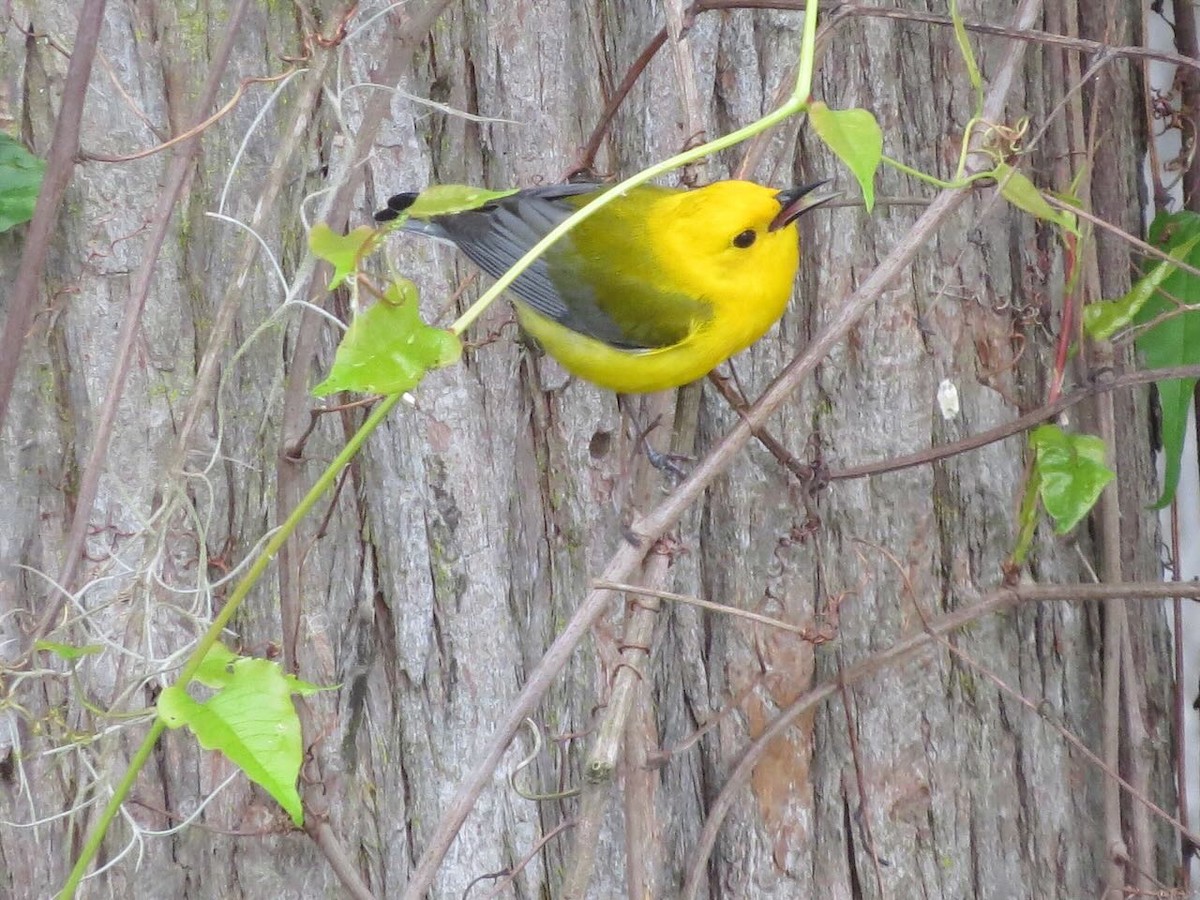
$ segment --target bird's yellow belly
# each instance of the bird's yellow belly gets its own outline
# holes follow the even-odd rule
[[[738,327],[730,328],[714,322],[698,329],[676,345],[650,350],[622,350],[569,329],[538,313],[517,300],[515,305],[522,328],[534,338],[568,371],[595,384],[622,393],[644,393],[674,388],[701,378],[730,356],[744,349],[760,337],[779,316],[779,312],[759,308],[754,322],[740,322]]]

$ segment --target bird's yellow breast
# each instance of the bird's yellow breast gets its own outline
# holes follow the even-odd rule
[[[702,378],[736,350],[726,352],[723,340],[715,340],[712,328],[699,328],[682,341],[667,347],[647,350],[620,349],[567,328],[540,314],[519,300],[515,303],[521,327],[568,371],[602,387],[622,393],[641,393],[668,389]]]

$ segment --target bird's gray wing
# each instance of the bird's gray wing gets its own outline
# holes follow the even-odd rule
[[[579,252],[570,233],[518,276],[511,286],[513,292],[534,311],[572,330],[613,346],[628,349],[651,349],[676,343],[690,332],[696,319],[707,317],[709,308],[684,295],[666,295],[646,279],[637,265],[619,273]],[[568,217],[585,201],[579,196],[604,189],[600,185],[583,183],[540,187],[519,192],[473,210],[405,222],[404,229],[454,243],[487,274],[498,278],[551,230]],[[620,293],[620,304],[613,304],[613,296],[598,296],[598,284],[609,294]],[[638,310],[637,316],[615,317],[618,308]],[[397,195],[399,207],[410,195]]]

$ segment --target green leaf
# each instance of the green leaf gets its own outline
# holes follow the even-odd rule
[[[1168,277],[1179,268],[1174,264],[1162,259],[1150,269],[1149,273],[1137,281],[1126,295],[1116,300],[1095,302],[1087,305],[1084,310],[1084,328],[1090,336],[1098,340],[1107,340],[1118,330],[1129,325],[1152,297],[1156,294]],[[1200,232],[1184,243],[1170,250],[1169,255],[1174,259],[1184,259],[1200,242]]]
[[[982,77],[970,44],[967,32],[959,10],[957,0],[950,0],[950,13],[956,40],[967,68],[968,77],[975,96],[975,104],[973,116],[977,118],[981,116],[984,98]]]
[[[170,728],[189,727],[203,748],[219,750],[251,779],[269,792],[289,814],[298,828],[303,824],[302,807],[296,784],[302,758],[302,745],[300,724],[291,697],[297,693],[306,695],[322,689],[284,673],[278,665],[267,660],[237,657],[218,643],[204,660],[210,674],[220,670],[222,685],[212,698],[202,703],[192,698],[184,686],[174,685],[160,693],[157,709],[158,717]]]
[[[1200,278],[1173,266],[1161,282],[1161,291],[1154,293],[1134,315],[1135,323],[1145,325],[1169,313],[1169,317],[1142,331],[1135,342],[1148,368],[1155,368],[1200,364],[1200,309],[1180,310],[1178,303],[1200,307]],[[1197,379],[1177,379],[1156,383],[1162,415],[1162,439],[1164,459],[1163,490],[1153,508],[1162,508],[1173,502],[1181,470],[1181,458],[1189,410]],[[1157,216],[1150,228],[1150,243],[1195,267],[1200,264],[1200,216],[1192,211]]]
[[[428,326],[420,320],[417,290],[409,280],[399,279],[389,286],[383,299],[355,317],[337,350],[333,366],[329,376],[312,390],[315,396],[323,396],[340,391],[392,394],[406,391],[417,385],[428,370],[453,364],[461,357],[462,346],[458,336],[447,330]]]
[[[344,235],[339,235],[323,223],[316,223],[309,233],[309,246],[314,255],[331,263],[335,270],[328,289],[333,291],[356,271],[361,259],[373,251],[381,239],[381,232],[368,226],[361,226]]]
[[[1061,535],[1070,532],[1094,506],[1105,487],[1116,475],[1105,465],[1106,449],[1102,439],[1089,435],[1071,435],[1054,425],[1042,425],[1030,434],[1030,442],[1036,454],[1035,470],[1042,502],[1048,514],[1054,519],[1056,532]]]
[[[1077,217],[1072,213],[1052,207],[1039,190],[1027,176],[1006,163],[1000,163],[994,170],[1000,193],[1009,202],[1018,208],[1038,218],[1051,222],[1069,233],[1078,234]]]
[[[19,142],[7,134],[0,133],[0,233],[31,220],[43,178],[45,162],[32,154]]]
[[[235,653],[219,642],[210,648],[194,676],[194,680],[208,687],[218,689],[228,684],[233,675],[233,667],[239,658]]]
[[[874,178],[882,159],[883,141],[882,132],[874,116],[865,109],[831,110],[823,102],[815,101],[808,106],[809,119],[821,140],[836,154],[855,176],[861,187],[867,212],[871,211],[874,203]]]
[[[412,204],[404,211],[411,217],[422,219],[438,215],[448,215],[478,208],[501,198],[517,193],[518,189],[492,191],[473,186],[454,184],[433,185],[418,194]]]
[[[99,654],[104,650],[103,645],[95,644],[78,647],[77,646],[44,640],[37,640],[34,645],[35,649],[53,653],[67,661],[73,661],[85,656]]]

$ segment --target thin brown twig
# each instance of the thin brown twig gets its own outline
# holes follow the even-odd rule
[[[307,308],[302,312],[294,340],[284,392],[281,430],[283,447],[297,447],[310,419],[309,376],[320,345],[321,317]],[[384,91],[375,91],[368,101],[361,122],[356,130],[345,173],[320,213],[322,219],[336,224],[345,222],[364,173],[358,161],[366,158],[391,104],[391,94]],[[282,649],[285,668],[290,672],[298,672],[296,641],[287,637],[298,637],[302,611],[297,590],[301,583],[300,562],[303,555],[302,534],[296,533],[280,550],[277,566],[281,616],[285,637]],[[449,4],[449,0],[431,0],[408,17],[401,27],[393,31],[391,50],[383,66],[373,77],[379,84],[396,84],[402,75],[414,48]],[[282,455],[276,466],[276,507],[280,522],[294,509],[306,490],[301,477],[302,469]],[[309,301],[315,306],[323,305],[328,293],[321,281],[312,277],[315,270],[309,259],[304,270]],[[340,31],[356,4],[349,2],[340,18]],[[336,49],[323,53],[325,65],[336,58]],[[354,425],[344,416],[343,429],[352,433]],[[316,42],[318,46],[332,46],[336,38]]]
[[[790,362],[739,422],[723,437],[672,494],[632,525],[632,532],[641,538],[637,545],[623,540],[604,568],[600,579],[607,581],[625,581],[642,560],[648,548],[680,520],[685,511],[701,498],[710,484],[729,467],[753,435],[846,336],[894,280],[905,270],[931,237],[966,200],[969,192],[950,188],[940,193],[889,253],[843,303],[803,351]],[[494,737],[483,755],[463,778],[435,828],[403,894],[404,900],[421,900],[430,887],[441,862],[484,787],[490,782],[511,740],[574,653],[575,647],[590,630],[593,623],[606,611],[614,595],[610,590],[591,590],[543,656],[526,683],[495,728]],[[999,68],[984,105],[984,116],[999,120],[1024,46],[1014,46]],[[1040,5],[1034,0],[1024,0],[1014,20],[1018,27],[1030,27]],[[986,155],[979,165],[992,167]]]
[[[684,8],[684,0],[663,0],[663,7],[667,22],[667,29],[671,39],[671,55],[674,62],[684,128],[684,141],[703,141],[704,131],[703,112],[695,77],[696,67],[687,33],[691,24],[692,12]],[[693,162],[680,170],[680,180],[686,184],[695,184],[695,174],[702,174],[708,160]]]
[[[642,672],[650,656],[648,649],[656,617],[654,608],[638,606],[631,611],[623,639],[632,643],[621,654],[621,664],[617,667],[610,698],[599,726],[585,766],[585,780],[581,793],[575,839],[561,890],[563,900],[581,900],[586,897],[601,843],[600,835],[629,715],[635,701],[638,688],[643,682]],[[658,576],[665,575],[665,563],[660,561],[657,567],[663,570]]]
[[[309,410],[307,377],[318,347],[318,316],[305,308],[295,341],[285,392],[281,447],[296,446],[296,433],[305,431],[304,420]],[[368,102],[354,137],[354,145],[349,154],[344,177],[328,199],[322,214],[334,221],[345,221],[364,170],[357,162],[365,157],[390,107],[390,95],[377,91]],[[302,613],[299,588],[304,549],[299,532],[280,549],[277,568],[279,580],[284,665],[288,672],[299,672],[297,648]],[[401,27],[392,31],[392,51],[375,77],[379,83],[395,83],[410,62],[413,50],[449,4],[449,0],[429,0],[407,16]],[[304,492],[300,468],[281,454],[277,464],[277,508],[281,522],[295,507]],[[314,37],[310,54],[322,50],[320,71],[312,87],[320,87],[325,69],[337,56],[336,46],[345,35],[346,24],[358,6],[356,0],[345,3],[329,38]],[[356,890],[357,873],[342,866],[336,851],[341,847],[330,830],[328,836],[317,842],[342,881],[350,890]],[[322,758],[314,753],[310,762],[318,779],[304,790],[303,799],[306,808],[323,802],[325,771]],[[319,303],[327,293],[312,275],[316,270],[309,258],[305,271],[313,303]],[[312,725],[306,704],[298,705],[303,733],[312,734]],[[343,426],[348,432],[352,427],[349,413],[343,412]],[[215,366],[219,344],[210,347],[210,356]],[[327,509],[332,516],[337,495]],[[282,179],[285,166],[273,173]],[[254,251],[246,247],[247,258],[252,260]],[[311,110],[315,110],[315,92],[311,97]],[[311,112],[307,109],[299,114],[302,120]]]
[[[1135,248],[1144,255],[1170,263],[1178,269],[1194,276],[1200,277],[1200,269],[1132,235],[1120,227],[1076,206],[1072,206],[1050,195],[1044,195],[1045,199],[1054,207],[1074,214],[1095,226],[1115,235]]]
[[[1194,211],[1200,203],[1200,156],[1197,152],[1197,139],[1200,134],[1200,70],[1180,64],[1176,72],[1175,79],[1180,95],[1180,113],[1181,125],[1187,123],[1182,129],[1183,150],[1191,149],[1183,176],[1183,207]],[[1193,60],[1200,59],[1200,40],[1197,35],[1196,9],[1193,0],[1173,0],[1174,20],[1173,24],[1175,45],[1182,56]]]
[[[874,463],[862,464],[829,471],[822,476],[830,481],[855,479],[915,467],[977,449],[1020,433],[1059,414],[1085,400],[1116,389],[1176,379],[1200,378],[1200,364],[1124,373],[1100,380],[1062,396],[1055,402],[1041,406],[1013,420],[972,436],[911,454]]]
[[[1128,617],[1125,603],[1115,597],[1102,603],[1104,630],[1101,655],[1102,701],[1101,739],[1104,762],[1114,770],[1121,764],[1122,736],[1120,699],[1124,682],[1133,675],[1122,667],[1121,648],[1128,634]],[[1123,827],[1121,787],[1108,778],[1102,784],[1103,833],[1106,858],[1103,875],[1106,892],[1117,897],[1128,887],[1142,887],[1130,876],[1128,844]],[[1056,356],[1056,378],[1064,377],[1067,352],[1075,336],[1067,325],[1081,290],[1094,299],[1103,296],[1094,242],[1088,242],[1086,258],[1078,236],[1069,236],[1068,257],[1075,269],[1074,290],[1066,297]],[[1110,484],[1101,494],[1091,517],[1098,536],[1100,579],[1111,584],[1122,581],[1122,524],[1117,484]],[[1112,392],[1105,392],[1096,398],[1093,411],[1099,435],[1111,458],[1116,443],[1116,418]],[[1095,118],[1087,130],[1080,107],[1072,105],[1068,119],[1068,152],[1086,150],[1089,161],[1094,156]],[[1112,344],[1106,341],[1082,342],[1085,363],[1107,370],[1116,364]],[[1094,191],[1090,184],[1079,191],[1081,199],[1075,214],[1089,222],[1100,219],[1090,209]],[[1068,28],[1077,29],[1079,13],[1077,0],[1070,0],[1062,13]],[[1093,113],[1098,112],[1099,102],[1092,102]],[[1053,402],[1054,393],[1046,398]]]
[[[944,632],[932,638],[942,647],[993,683],[999,689],[1042,718],[1070,744],[1131,797],[1163,821],[1173,827],[1181,838],[1193,842],[1200,842],[1200,837],[1186,828],[1180,820],[1135,789],[1115,768],[1108,765],[1077,736],[1055,719],[1046,714],[1045,710],[1014,689],[996,674],[945,639]],[[1119,857],[1123,849],[1113,854]],[[1123,888],[1118,896],[1125,895]],[[1138,896],[1135,890],[1130,896]]]
[[[801,635],[808,633],[804,628],[753,612],[691,596],[628,583],[596,580],[592,582],[592,588],[618,591],[643,595],[685,604],[728,615],[753,621],[780,630]]]
[[[944,637],[981,619],[1025,603],[1057,601],[1095,602],[1120,597],[1130,600],[1161,600],[1176,595],[1200,600],[1200,582],[1173,584],[1161,582],[1120,584],[1054,585],[1022,585],[1001,589],[984,597],[977,604],[950,612],[928,622],[925,630],[851,665],[835,677],[822,682],[803,694],[777,716],[743,751],[713,803],[687,863],[685,880],[680,900],[694,900],[705,877],[706,863],[724,819],[736,801],[741,787],[747,780],[773,740],[786,732],[796,720],[839,692],[842,684],[851,685],[924,655],[939,646],[953,647]],[[1174,818],[1155,807],[1165,820],[1176,826],[1186,838],[1191,836]],[[1068,732],[1065,736],[1091,758],[1096,756]],[[1109,773],[1119,780],[1119,774]]]
[[[1194,70],[1200,70],[1200,59],[1140,46],[1109,46],[1100,42],[1032,29],[1016,29],[1003,26],[964,20],[963,25],[968,31],[1027,42],[1046,44],[1082,53],[1103,54],[1135,60],[1159,61]],[[669,30],[665,27],[654,35],[631,65],[624,78],[613,92],[574,168],[567,175],[590,171],[594,165],[599,148],[619,109],[648,65],[667,40]],[[834,9],[833,26],[840,20],[855,17],[880,18],[953,28],[953,20],[948,17],[906,9],[896,9],[858,4],[838,4]],[[806,0],[698,0],[687,10],[690,18],[704,12],[734,9],[756,9],[785,11],[803,9]]]
[[[769,430],[762,426],[755,428],[754,437],[776,460],[803,484],[810,484],[814,474],[811,467],[802,462],[788,450],[782,442],[773,436]],[[714,372],[709,373],[708,379],[739,416],[744,414],[747,408],[747,404],[742,392],[727,379]]]
[[[596,863],[604,814],[623,748],[629,741],[632,712],[648,691],[643,673],[651,657],[651,646],[658,614],[658,602],[628,604],[619,663],[614,672],[609,698],[597,728],[584,768],[585,777],[577,817],[578,825],[560,893],[565,900],[581,900],[586,897]],[[675,417],[683,397],[681,393],[676,412],[670,409],[673,393],[658,393],[645,398],[643,410],[651,421],[669,418],[671,445],[665,449],[670,453],[684,453],[694,444],[696,423],[694,417]],[[646,797],[652,787],[643,777],[626,784],[625,803],[627,830],[648,840],[655,831],[652,824],[653,810]],[[641,896],[647,892],[648,871],[658,869],[654,864],[658,848],[644,842],[640,854],[626,869],[627,884]],[[640,506],[651,500],[659,477],[649,464],[648,457],[639,453],[634,478],[633,504]],[[655,591],[666,577],[670,557],[664,554],[650,554],[645,561],[640,579]],[[666,427],[656,430],[651,439],[666,433]],[[637,755],[644,757],[647,752],[643,746]]]
[[[1169,304],[1171,308],[1167,309],[1151,318],[1115,332],[1110,340],[1116,346],[1135,340],[1141,335],[1171,320],[1190,313],[1200,312],[1200,303],[1195,304],[1187,303],[1168,291],[1160,287],[1155,290],[1155,295]]]
[[[1016,28],[964,20],[963,25],[968,31],[1025,42],[1049,45],[1088,54],[1108,54],[1130,59],[1159,61],[1187,68],[1200,70],[1200,59],[1143,46],[1112,46],[1098,41],[1027,28]],[[898,20],[953,28],[952,18],[910,9],[901,9],[848,3],[844,8],[846,15]]]
[[[165,241],[177,202],[187,181],[199,147],[198,133],[179,145],[168,167],[163,189],[151,219],[151,225],[140,265],[135,275],[123,311],[116,352],[102,404],[94,428],[91,447],[80,482],[74,514],[64,550],[63,565],[57,582],[69,593],[72,589],[82,560],[87,531],[133,355],[145,304],[155,278],[158,256]],[[240,0],[230,12],[224,36],[215,53],[195,108],[197,118],[212,106],[234,46],[240,36],[240,23],[250,5],[249,0]],[[59,592],[48,604],[27,642],[27,647],[50,631],[65,599],[65,594]]]
[[[692,747],[701,739],[724,721],[748,699],[763,683],[767,673],[762,669],[732,698],[688,735],[670,747],[662,747],[648,758],[648,764],[660,765]]]
[[[659,770],[649,762],[657,749],[658,741],[650,686],[642,680],[636,687],[630,712],[626,719],[624,731],[624,748],[618,769],[624,814],[625,868],[626,893],[628,897],[653,897],[662,895],[664,886],[659,883],[665,856],[662,837],[663,829],[659,826],[656,790],[660,776]],[[656,617],[650,614],[648,624],[653,629]]]
[[[686,876],[680,895],[681,900],[694,900],[704,880],[708,860],[724,819],[736,801],[741,789],[772,741],[784,734],[799,717],[838,693],[841,685],[852,685],[874,674],[924,654],[934,647],[934,634],[952,632],[981,618],[1006,609],[1019,602],[1012,591],[999,591],[976,605],[947,614],[932,625],[934,629],[915,635],[848,667],[836,677],[825,681],[804,693],[785,709],[745,748],[710,807],[703,827],[694,845],[685,868]]]
[[[547,843],[569,828],[575,827],[576,823],[575,819],[569,818],[564,820],[544,834],[518,863],[507,871],[502,879],[495,885],[493,890],[484,896],[481,900],[494,900],[500,896],[502,891],[507,888],[524,869],[536,856]]]
[[[0,343],[0,430],[4,426],[25,340],[33,321],[41,277],[52,237],[56,232],[59,207],[73,173],[79,141],[81,117],[107,0],[85,0],[79,14],[77,29],[42,182],[32,219],[26,231],[20,262],[7,299],[8,310]]]
[[[154,138],[160,141],[166,141],[166,136],[163,131],[138,104],[126,89],[111,62],[102,51],[97,54],[97,61],[104,70],[112,87],[134,115]],[[68,50],[55,46],[66,57],[71,56]],[[81,154],[81,159],[86,158],[86,154]]]
[[[229,100],[212,115],[177,136],[157,145],[126,155],[112,156],[82,152],[79,157],[82,161],[106,163],[122,163],[147,158],[196,137],[235,109],[248,87],[253,84],[278,82],[290,76],[295,70],[290,68],[276,75],[244,78]]]
[[[310,816],[306,822],[305,830],[316,844],[337,875],[342,886],[354,900],[375,900],[375,895],[363,880],[345,848],[327,821]]]

